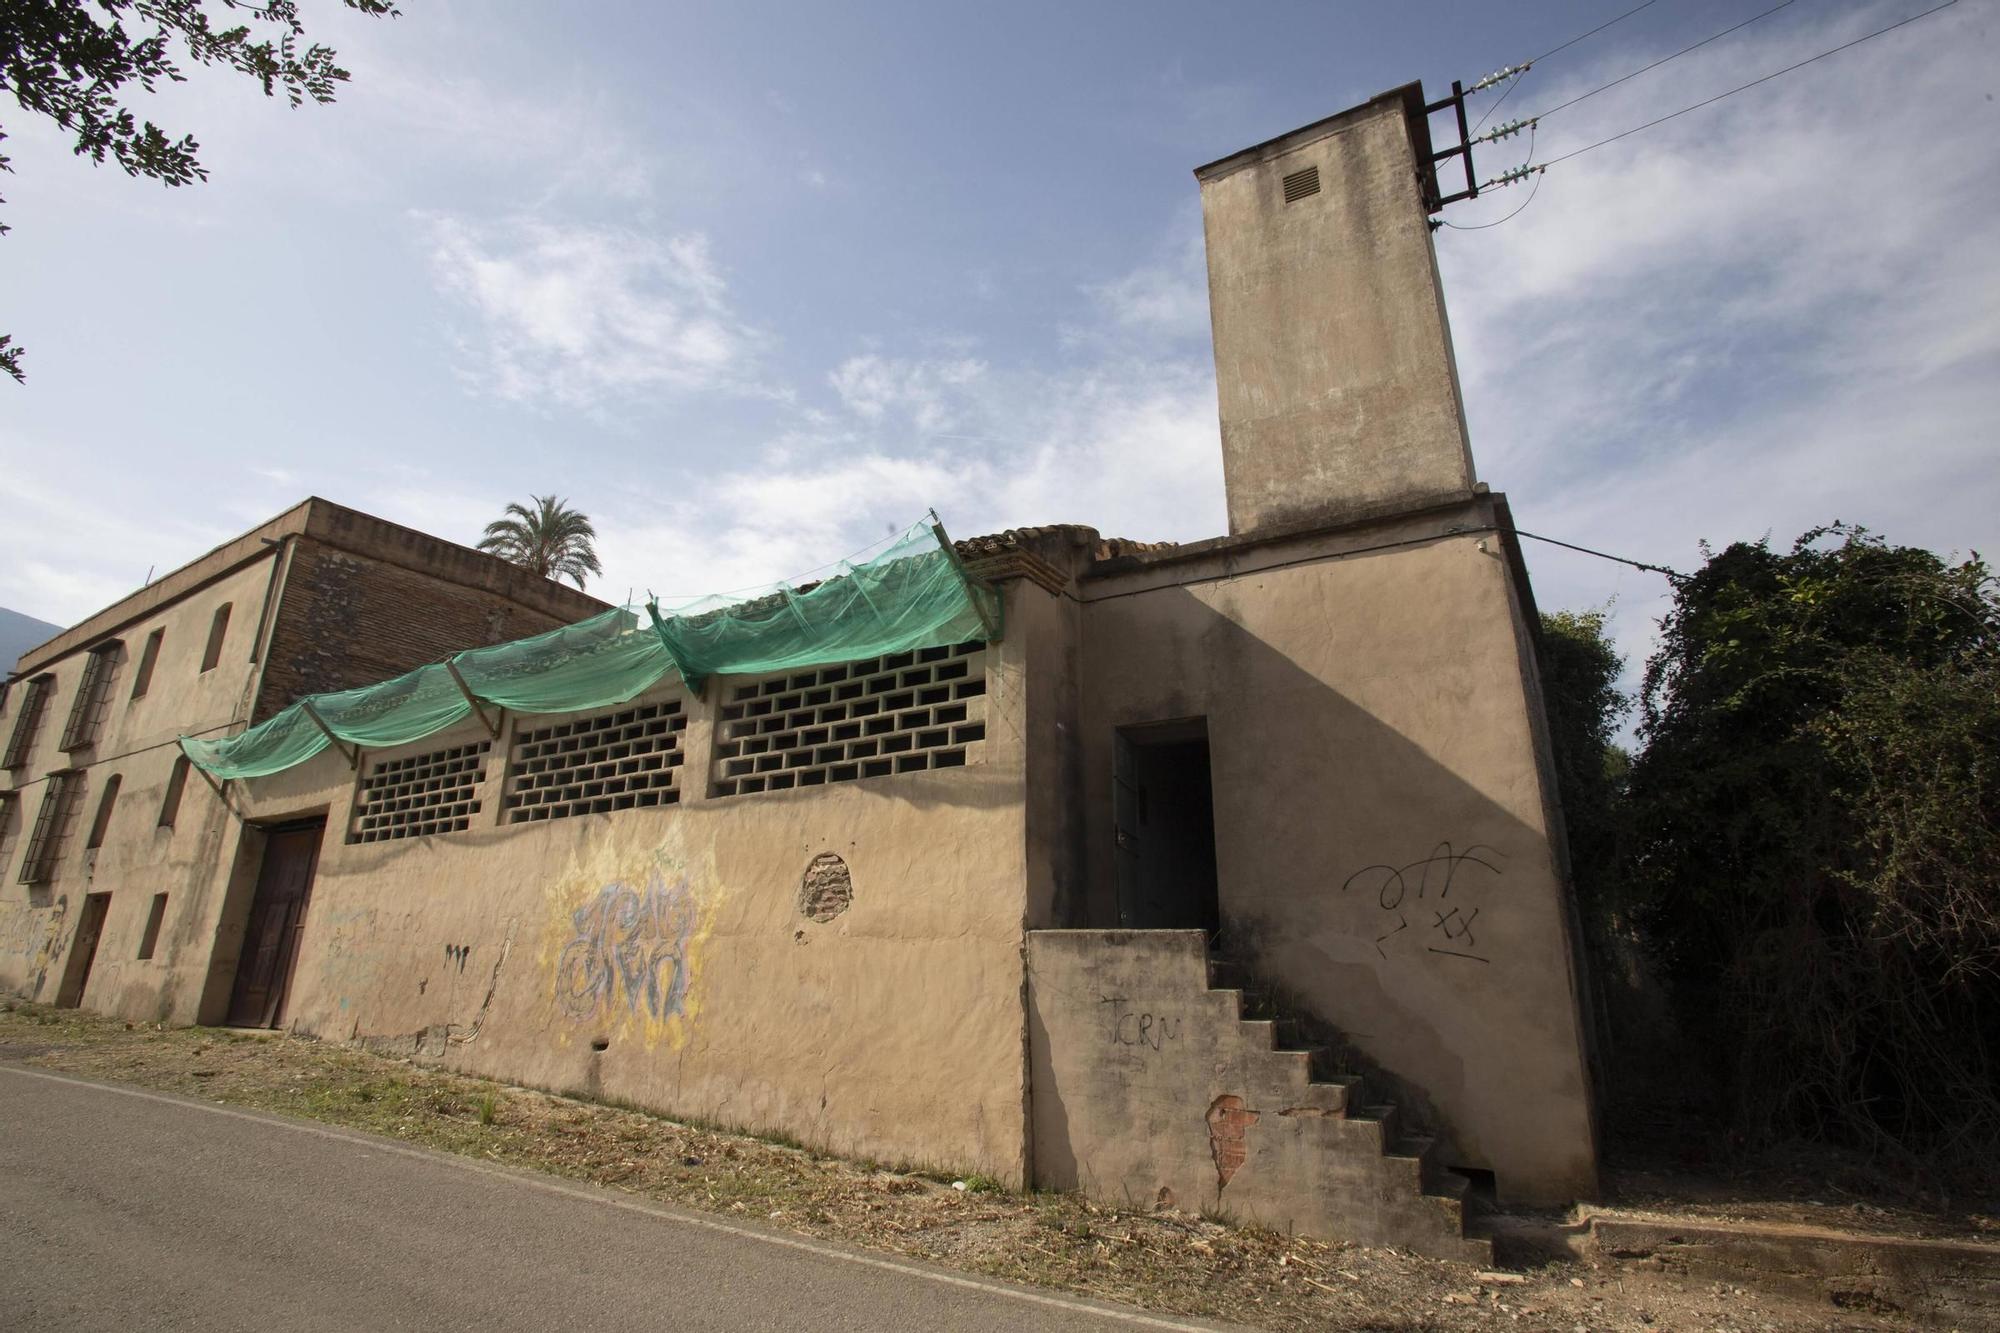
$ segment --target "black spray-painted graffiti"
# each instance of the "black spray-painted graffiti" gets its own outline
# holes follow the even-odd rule
[[[1126,997],[1098,996],[1098,1003],[1110,1007],[1109,1039],[1112,1044],[1131,1047],[1147,1047],[1156,1051],[1163,1049],[1165,1043],[1180,1038],[1183,1024],[1182,1018],[1129,1009]]]
[[[1495,862],[1506,858],[1491,848],[1477,843],[1457,852],[1449,842],[1440,842],[1426,858],[1399,866],[1381,864],[1364,867],[1350,875],[1340,888],[1343,894],[1354,888],[1373,889],[1379,910],[1396,918],[1397,924],[1375,939],[1378,955],[1390,957],[1384,946],[1411,928],[1413,912],[1428,933],[1425,948],[1428,953],[1489,963],[1491,957],[1474,951],[1480,947],[1473,927],[1481,909],[1448,902],[1454,886],[1467,866],[1476,866],[1493,877],[1503,873]]]
[[[459,973],[463,972],[471,951],[471,945],[452,945],[448,944],[443,947],[448,964],[454,964]]]
[[[642,891],[622,882],[609,885],[572,914],[573,936],[559,959],[555,981],[557,1001],[572,1018],[585,1019],[613,1006],[621,996],[628,1011],[658,1021],[682,1012],[688,983],[685,953],[696,923],[697,908],[685,879],[669,885],[657,871]]]

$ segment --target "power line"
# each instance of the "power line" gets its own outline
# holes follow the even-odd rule
[[[1535,168],[1538,172],[1574,157],[1654,127],[1819,61],[1951,7],[1960,0],[1945,0],[1940,4],[1880,29],[1692,105],[1551,159]]]
[[[1605,91],[1740,30],[1791,5],[1796,0],[1781,0],[1779,3],[1744,21],[1629,73],[1539,113],[1530,119],[1539,120]]]
[[[1627,11],[1584,33],[1567,41],[1524,64],[1530,65],[1562,51],[1651,6],[1656,0],[1647,0]]]
[[[1535,540],[1642,570],[1661,574],[1675,581],[1686,580],[1689,576],[1677,570],[1610,554],[1590,548],[1524,531],[1516,528],[1515,535]]]
[[[1644,2],[1530,60],[1523,62],[1515,69],[1509,86],[1480,119],[1474,129],[1481,128],[1518,85],[1523,77],[1534,64],[1589,38],[1649,7],[1659,0],[1644,0]],[[1471,91],[1479,91],[1479,86]]]
[[[1460,224],[1440,219],[1443,226],[1458,230],[1481,230],[1497,226],[1516,217],[1532,203],[1541,183],[1540,174],[1537,170],[1535,182],[1527,199],[1510,213],[1496,220],[1481,224]]]

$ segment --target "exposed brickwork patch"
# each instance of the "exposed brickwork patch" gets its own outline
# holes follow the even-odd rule
[[[850,906],[853,894],[850,870],[844,860],[835,853],[821,853],[810,862],[803,876],[800,894],[800,912],[818,923],[831,921]]]
[[[1214,1099],[1206,1114],[1212,1156],[1217,1172],[1218,1190],[1224,1188],[1247,1158],[1246,1131],[1261,1118],[1260,1113],[1247,1108],[1242,1098],[1232,1094],[1224,1094]]]
[[[295,549],[278,609],[255,718],[259,721],[303,695],[376,683],[458,651],[542,632],[565,622],[494,592],[464,586],[426,572],[352,554],[309,540],[301,540]]]

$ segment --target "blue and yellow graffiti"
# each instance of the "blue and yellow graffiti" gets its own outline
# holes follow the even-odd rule
[[[656,867],[641,889],[628,882],[609,883],[571,914],[572,937],[563,948],[555,972],[556,1001],[569,1018],[580,1020],[615,1013],[620,1003],[629,1015],[660,1023],[683,1014],[690,979],[689,950],[700,912],[684,876],[671,881]]]

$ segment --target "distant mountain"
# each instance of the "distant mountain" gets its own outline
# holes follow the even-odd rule
[[[39,620],[5,608],[0,608],[0,675],[10,674],[19,658],[23,653],[62,632],[64,627]]]

